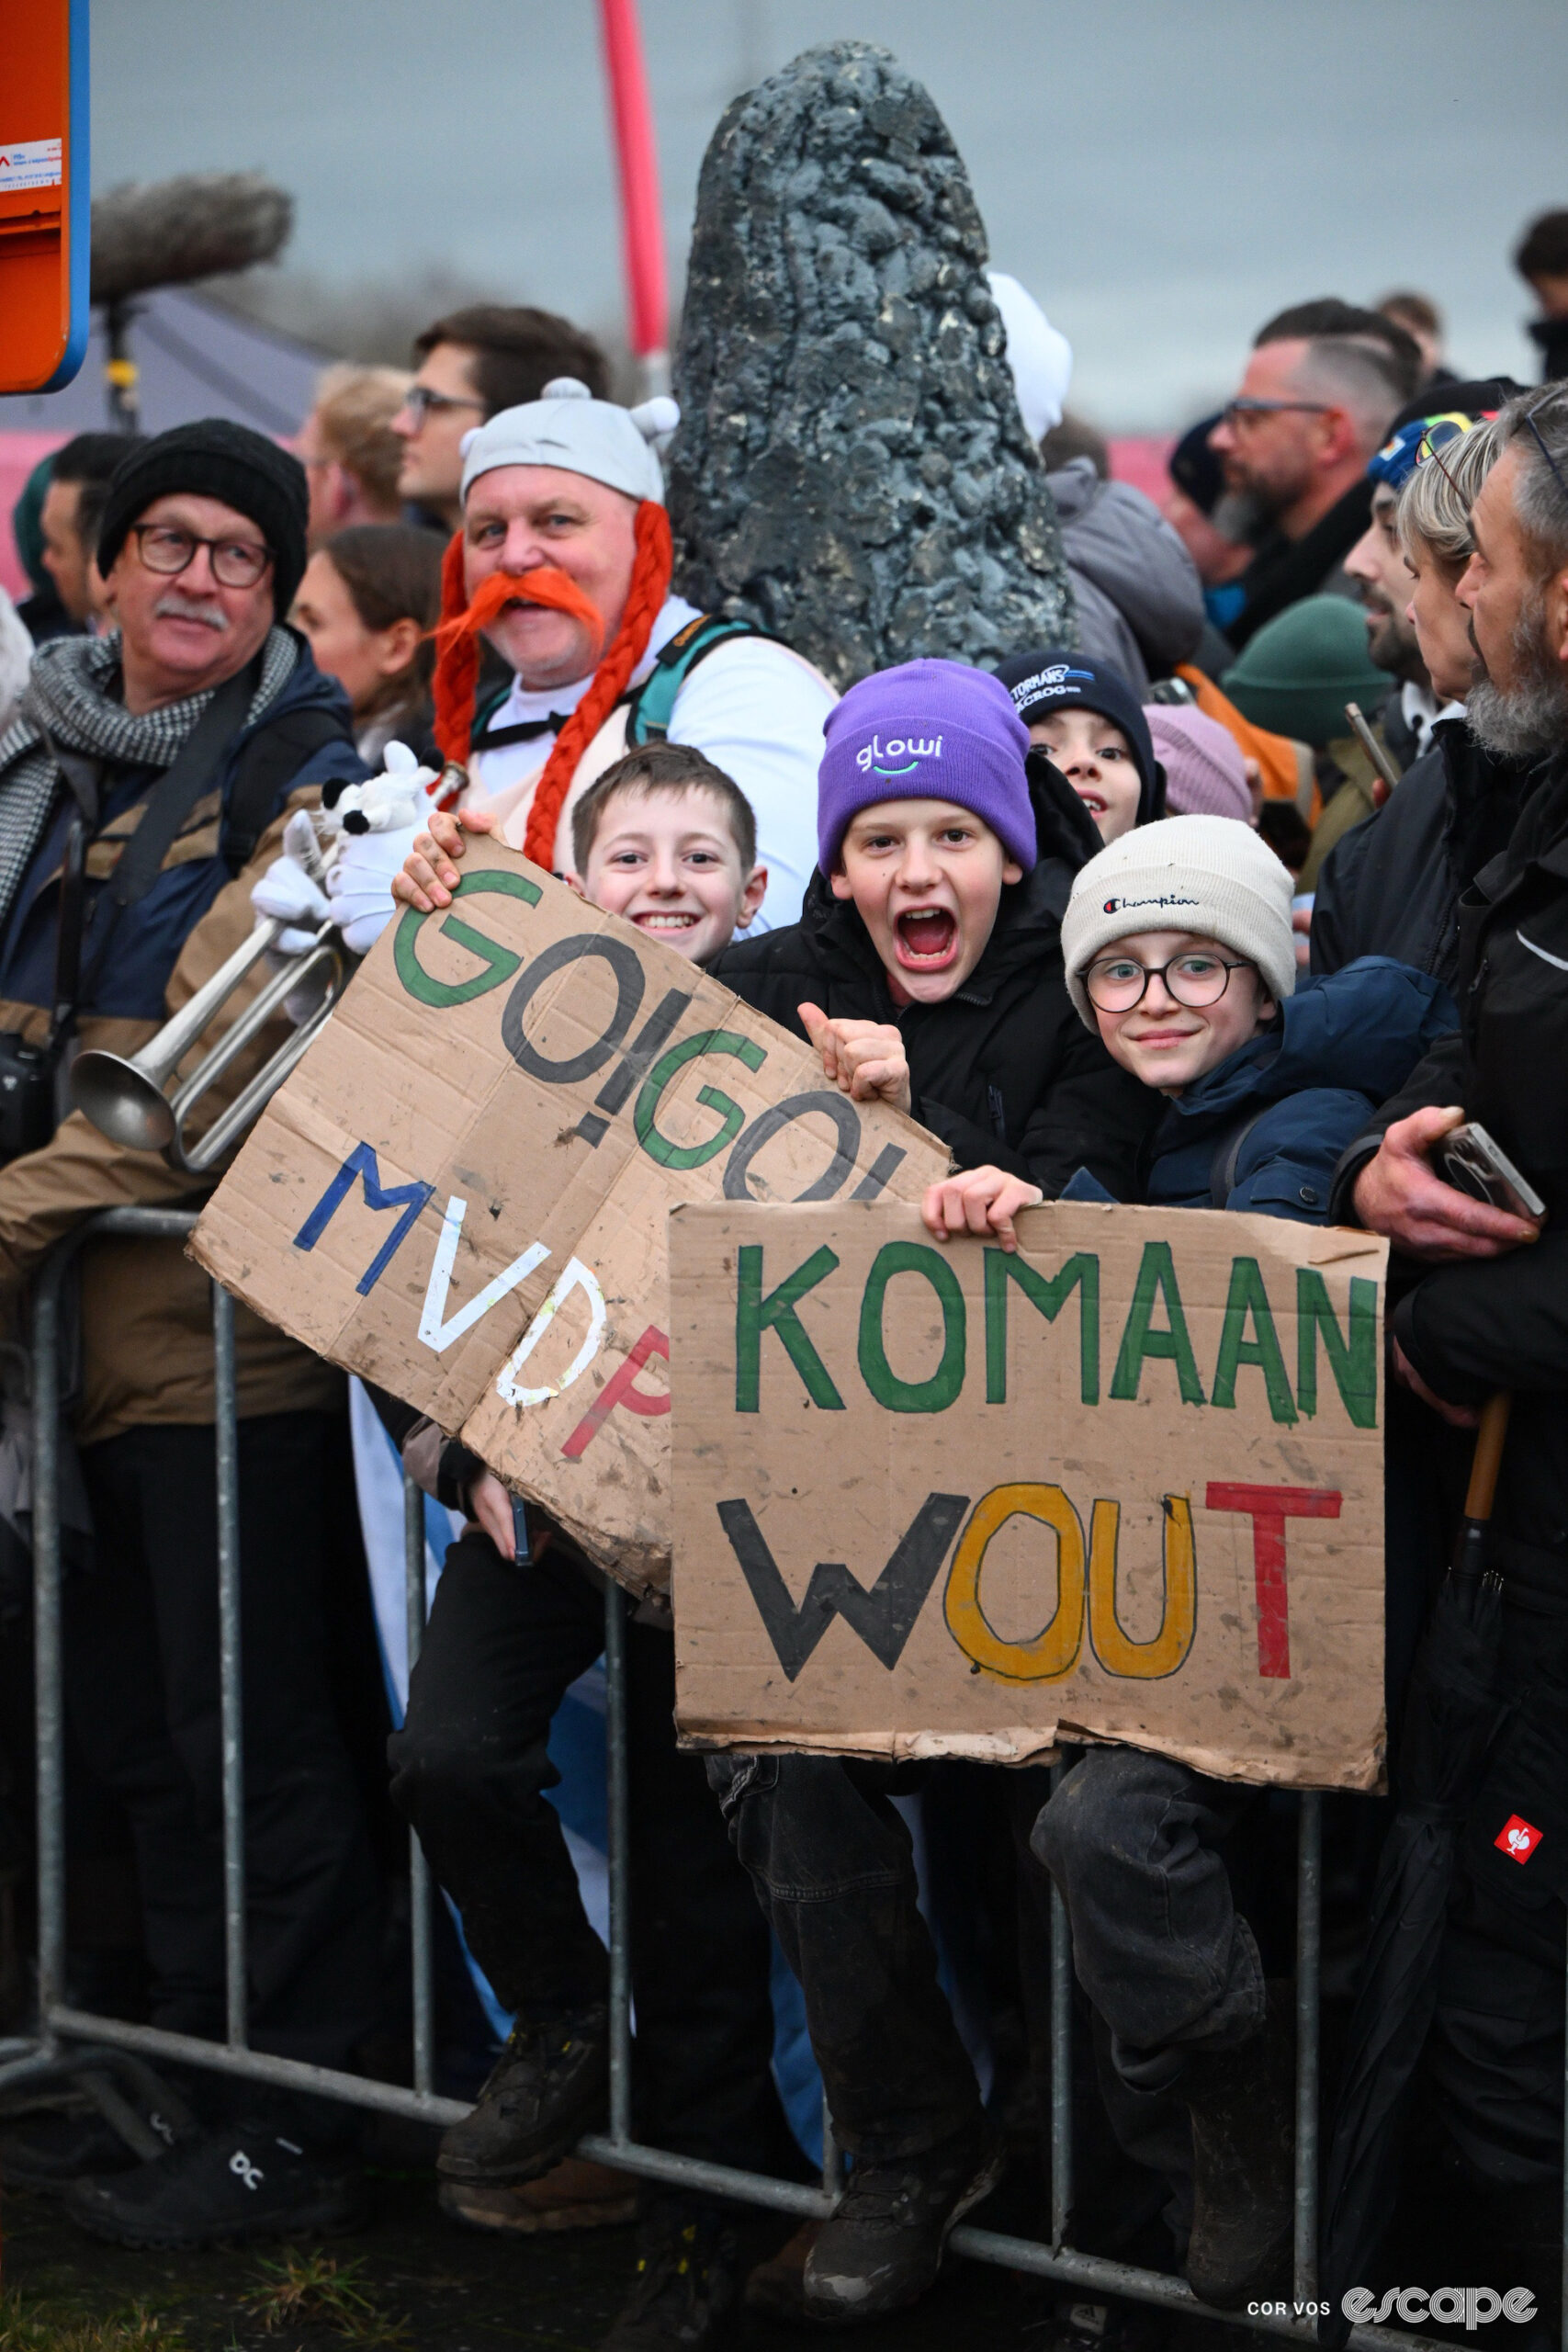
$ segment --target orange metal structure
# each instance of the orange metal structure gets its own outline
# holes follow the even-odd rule
[[[0,7],[0,393],[54,390],[76,375],[85,348],[88,322],[87,0],[10,0]]]

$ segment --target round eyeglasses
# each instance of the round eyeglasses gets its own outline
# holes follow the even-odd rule
[[[209,549],[213,576],[220,585],[238,590],[256,585],[275,561],[271,548],[254,542],[201,537],[174,526],[142,524],[130,526],[142,565],[151,572],[172,577],[186,571],[201,548]]]
[[[1215,1003],[1224,995],[1232,971],[1256,968],[1246,960],[1227,961],[1210,951],[1188,951],[1157,967],[1146,967],[1129,956],[1108,956],[1090,965],[1083,982],[1090,1002],[1099,1010],[1114,1013],[1128,1012],[1142,1001],[1151,978],[1162,978],[1168,995],[1179,1004],[1196,1009]]]

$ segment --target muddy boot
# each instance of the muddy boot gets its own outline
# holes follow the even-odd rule
[[[471,2183],[518,2183],[542,2177],[570,2153],[578,2139],[602,2123],[607,2102],[609,2048],[608,2015],[603,2004],[553,2018],[516,2024],[472,2111],[444,2135],[436,2168],[445,2179]]]
[[[1000,2139],[984,2116],[953,2138],[919,2154],[886,2160],[858,2159],[852,2167],[842,2198],[807,2256],[804,2277],[806,2315],[812,2321],[840,2323],[868,2321],[910,2303],[935,2283],[949,2234],[955,2224],[996,2186],[1005,2165]]]
[[[735,2232],[723,2208],[707,2199],[669,2194],[652,2200],[642,2223],[635,2283],[630,2299],[600,2345],[600,2352],[725,2352],[736,2343],[735,2322],[739,2283]]]
[[[1191,2120],[1194,2215],[1185,2272],[1197,2298],[1220,2310],[1234,2310],[1258,2294],[1290,2292],[1294,2211],[1293,2153],[1295,2079],[1293,2015],[1289,1984],[1269,1984],[1265,2025],[1251,2040],[1227,2050],[1189,2052],[1174,2093],[1189,2109]]]
[[[522,2183],[441,2179],[437,2201],[442,2212],[469,2227],[495,2233],[529,2234],[626,2225],[638,2218],[637,2183],[632,2177],[582,2158],[569,2155],[538,2178]]]
[[[746,2279],[743,2299],[746,2309],[798,2323],[806,2316],[805,2267],[824,2225],[820,2220],[809,2219],[803,2222],[771,2257],[754,2267]]]

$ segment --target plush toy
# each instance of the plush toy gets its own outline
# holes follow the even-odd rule
[[[392,740],[386,745],[384,774],[352,786],[334,779],[323,788],[318,831],[325,837],[336,832],[358,835],[403,830],[424,822],[435,804],[432,788],[439,782],[434,771],[422,766],[409,747]]]
[[[330,783],[317,811],[297,810],[284,828],[284,852],[251,892],[257,917],[281,919],[288,925],[276,943],[276,955],[296,956],[312,944],[322,922],[335,922],[351,954],[365,954],[385,922],[385,901],[391,877],[400,867],[415,835],[435,807],[439,778],[405,746],[393,741],[386,746],[384,773],[359,784]],[[345,840],[378,836],[375,875],[367,879],[365,857],[356,858],[352,877],[337,870]]]

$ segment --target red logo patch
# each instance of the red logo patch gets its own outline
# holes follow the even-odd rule
[[[1541,1840],[1543,1833],[1517,1815],[1511,1815],[1495,1841],[1495,1846],[1521,1865],[1527,1862]]]

